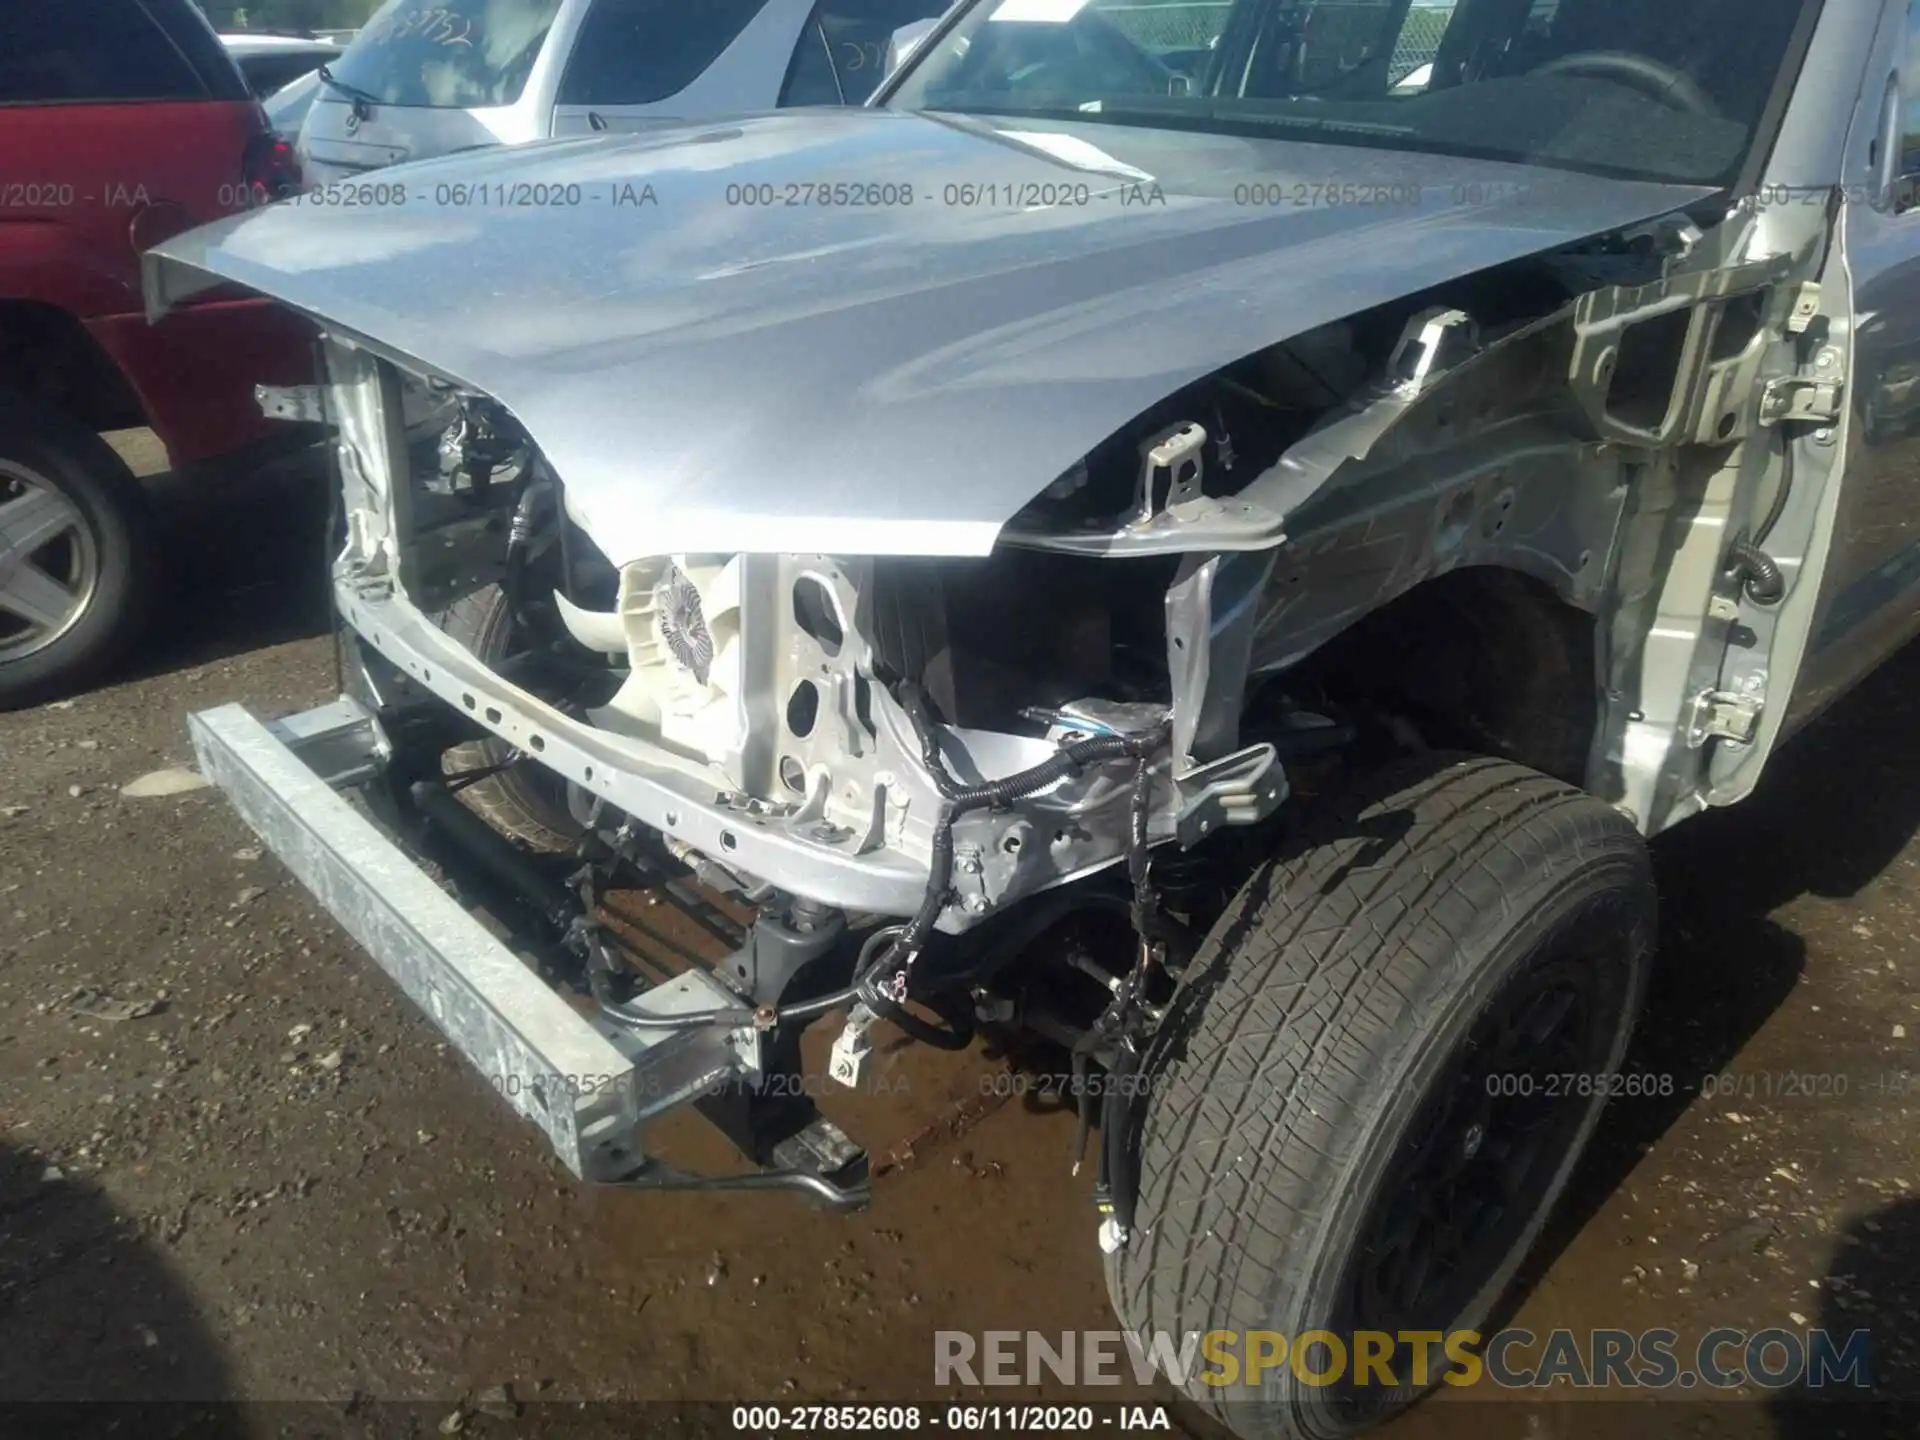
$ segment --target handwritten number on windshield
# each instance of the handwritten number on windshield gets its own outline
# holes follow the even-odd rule
[[[471,45],[472,19],[445,7],[431,6],[412,11],[388,21],[374,38],[377,43],[391,43],[405,39],[420,39],[443,46]]]

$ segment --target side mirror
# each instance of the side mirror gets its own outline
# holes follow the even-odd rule
[[[894,30],[889,40],[885,60],[884,75],[890,78],[939,24],[939,17],[935,16],[915,21]]]

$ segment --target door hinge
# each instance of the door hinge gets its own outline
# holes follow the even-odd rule
[[[1810,373],[1774,379],[1763,388],[1759,422],[1763,426],[1798,422],[1830,427],[1838,424],[1844,414],[1843,403],[1847,379],[1844,350],[1834,344],[1821,344],[1813,356]],[[1795,292],[1793,306],[1784,328],[1791,337],[1807,336],[1821,312],[1822,290],[1818,282],[1804,282]]]
[[[1768,382],[1763,394],[1759,422],[1764,426],[1796,422],[1830,426],[1838,423],[1843,415],[1844,378],[1789,377]]]
[[[1694,699],[1687,737],[1689,748],[1701,748],[1708,740],[1717,738],[1740,744],[1749,744],[1755,738],[1764,708],[1764,700],[1756,695],[1708,689]]]

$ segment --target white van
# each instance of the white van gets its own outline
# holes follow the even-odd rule
[[[322,184],[383,166],[486,145],[645,126],[781,106],[863,103],[884,73],[888,42],[894,30],[943,11],[946,0],[389,0],[323,74],[321,90],[301,127],[298,149],[308,179]]]

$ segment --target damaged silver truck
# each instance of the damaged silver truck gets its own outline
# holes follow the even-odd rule
[[[1920,213],[1914,213],[1920,26],[1905,0],[1241,0],[976,0],[895,45],[906,58],[865,110],[802,111],[455,157],[382,172],[360,203],[285,203],[168,241],[147,257],[152,313],[229,280],[277,298],[321,323],[325,384],[262,395],[271,410],[337,427],[342,699],[268,724],[231,705],[191,717],[199,761],[253,827],[583,1179],[619,1186],[784,1188],[848,1208],[870,1200],[862,1150],[792,1080],[811,1026],[833,1077],[858,1085],[882,1024],[951,1048],[985,1032],[1042,1036],[1073,1075],[1115,1309],[1138,1330],[1445,1330],[1482,1323],[1512,1281],[1621,1075],[1656,931],[1647,837],[1750,792],[1775,747],[1915,631],[1920,591]],[[1247,1435],[1345,1435],[1418,1398],[1416,1386],[1309,1386],[1277,1367],[1260,1384],[1199,1395]],[[665,969],[641,963],[602,901],[623,884],[672,893],[727,939],[720,959]],[[732,1174],[686,1174],[648,1150],[647,1122],[694,1102],[753,1162]]]

